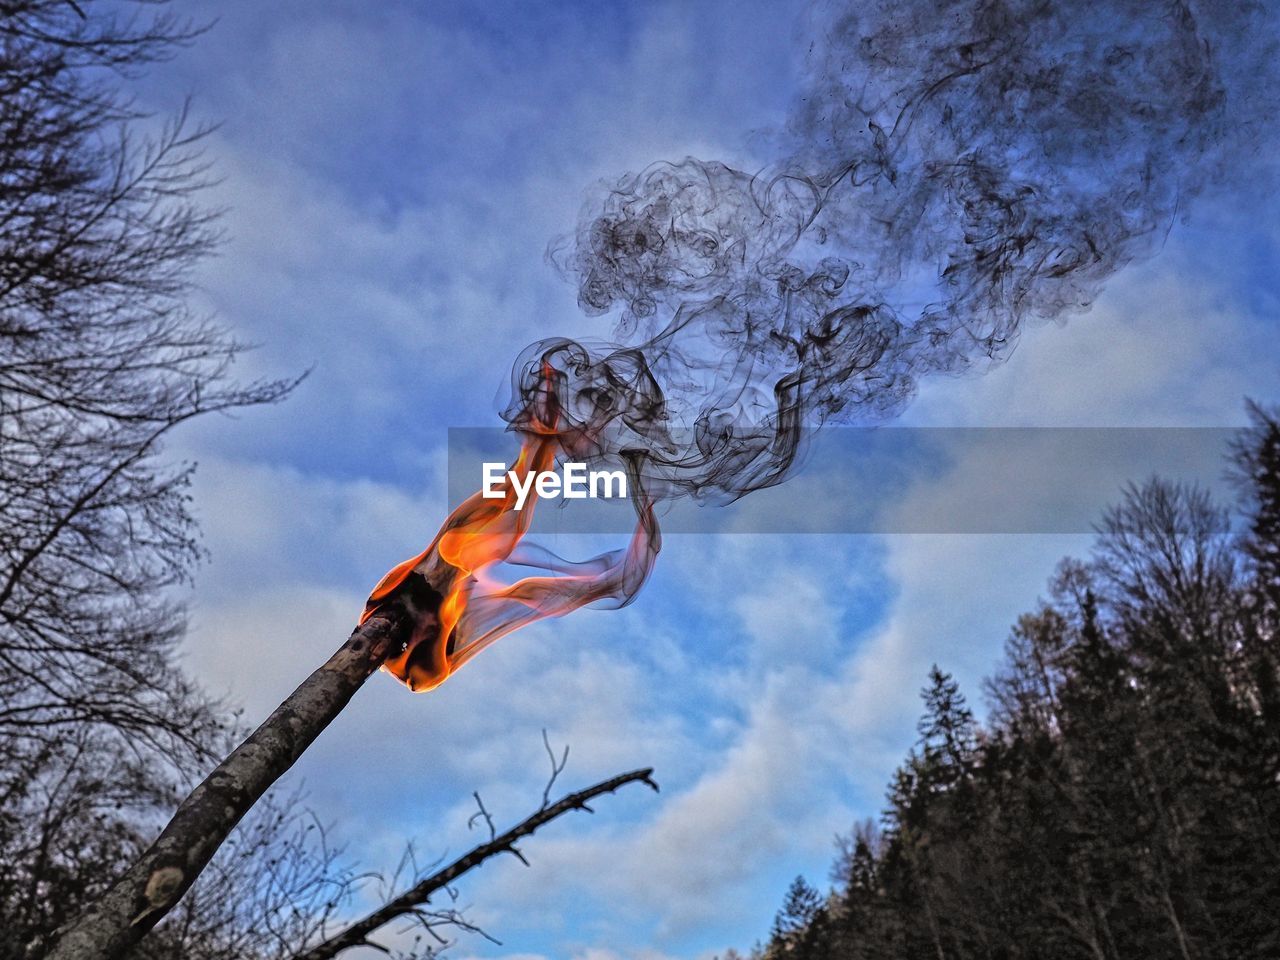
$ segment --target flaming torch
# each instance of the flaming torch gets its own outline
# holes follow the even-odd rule
[[[477,492],[454,509],[426,550],[391,569],[372,591],[359,621],[362,626],[389,605],[397,605],[411,614],[412,629],[389,654],[381,667],[416,692],[434,689],[456,669],[498,638],[539,619],[561,616],[592,602],[608,601],[619,607],[633,600],[651,570],[661,543],[652,501],[644,493],[638,471],[632,470],[632,498],[637,515],[636,529],[628,547],[579,562],[567,561],[523,540],[534,517],[537,485],[530,480],[546,471],[570,449],[580,452],[592,443],[587,433],[565,426],[558,392],[566,378],[547,362],[542,363],[539,387],[520,416],[518,431],[524,438],[519,453],[496,498]],[[501,583],[489,572],[500,563],[543,569],[552,575],[527,576],[512,584]],[[522,503],[517,500],[517,488],[533,492]]]
[[[568,561],[523,540],[533,519],[537,485],[526,482],[567,454],[582,456],[595,446],[589,432],[566,424],[559,395],[566,378],[548,363],[542,365],[526,408],[513,426],[522,439],[519,453],[497,498],[475,493],[452,512],[426,550],[391,569],[374,588],[349,640],[299,687],[187,797],[156,841],[116,884],[62,935],[49,959],[119,957],[175,905],[249,807],[296,761],[379,666],[415,691],[433,690],[461,665],[498,638],[538,619],[560,616],[597,601],[619,607],[633,600],[651,570],[661,544],[653,503],[634,474],[632,488],[637,525],[629,546],[581,562]],[[612,778],[542,809],[511,831],[472,852],[443,874],[447,879],[502,850],[514,852],[514,841],[569,809],[587,809],[586,800],[633,781],[655,786],[647,769]],[[372,929],[413,905],[412,891],[351,929]],[[536,568],[544,573],[503,585],[491,573],[500,563]],[[337,938],[316,956],[327,956],[364,940]],[[517,502],[516,484],[535,494]]]

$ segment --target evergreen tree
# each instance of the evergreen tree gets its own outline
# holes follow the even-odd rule
[[[824,911],[822,895],[801,876],[797,876],[788,889],[781,909],[775,917],[771,931],[767,957],[792,957],[798,960],[809,960],[808,950],[802,949],[826,932],[818,927],[818,921]]]
[[[975,745],[975,721],[957,682],[934,663],[929,674],[929,685],[920,692],[927,710],[917,725],[918,744],[939,785],[950,787],[961,781],[970,769]]]
[[[1017,621],[1007,642],[1003,662],[985,687],[991,710],[980,726],[953,678],[936,665],[929,672],[917,742],[892,777],[879,832],[863,826],[844,846],[834,876],[838,888],[826,905],[807,885],[792,888],[775,929],[770,955],[853,960],[1120,960],[1138,956],[1182,960],[1263,960],[1280,954],[1280,710],[1277,639],[1280,517],[1280,425],[1275,416],[1252,407],[1253,426],[1242,433],[1233,455],[1245,490],[1243,536],[1232,538],[1223,512],[1203,491],[1155,480],[1133,487],[1104,518],[1089,561],[1064,561],[1052,580],[1049,601]]]

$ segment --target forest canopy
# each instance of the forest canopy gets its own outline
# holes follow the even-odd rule
[[[1240,496],[1235,527],[1203,490],[1157,479],[1135,486],[1100,521],[1091,558],[1063,561],[1050,582],[1049,597],[1012,626],[999,667],[984,685],[989,714],[979,723],[954,678],[935,665],[928,677],[916,744],[892,777],[880,823],[866,822],[842,841],[828,896],[797,877],[776,917],[769,942],[756,954],[798,960],[970,960],[1117,960],[1125,957],[1242,960],[1280,956],[1280,650],[1280,422],[1273,413],[1251,405],[1252,426],[1240,433],[1231,460]]]

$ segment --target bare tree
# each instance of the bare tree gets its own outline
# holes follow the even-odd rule
[[[291,388],[285,380],[238,385],[228,375],[242,345],[190,309],[191,270],[218,240],[214,213],[197,202],[209,176],[198,151],[207,129],[190,124],[185,111],[165,122],[146,115],[123,94],[124,82],[193,41],[199,29],[168,14],[162,2],[98,4],[89,0],[3,0],[0,4],[0,915],[0,957],[41,951],[42,937],[102,891],[122,860],[143,848],[157,811],[173,806],[177,786],[227,744],[226,713],[181,675],[170,654],[185,625],[171,588],[188,577],[201,552],[188,504],[189,467],[165,462],[160,445],[176,426],[204,414],[277,401]]]
[[[173,803],[172,778],[163,767],[128,750],[122,740],[88,724],[64,727],[59,737],[40,742],[0,739],[0,959],[13,960],[42,955],[49,933],[76,915],[86,901],[99,896],[121,864],[146,845],[157,813]]]
[[[297,945],[323,939],[325,930],[334,929],[355,892],[376,875],[358,870],[341,844],[334,843],[331,826],[323,823],[307,805],[301,789],[274,792],[263,799],[230,838],[190,892],[163,925],[129,954],[131,960],[282,960],[295,954]]]
[[[214,213],[196,203],[208,174],[198,152],[205,128],[191,126],[184,111],[145,137],[137,131],[152,122],[120,93],[120,79],[170,55],[199,32],[165,13],[160,3],[137,3],[133,14],[82,12],[95,4],[48,0],[6,0],[0,7],[0,704],[0,734],[39,742],[85,723],[121,733],[135,751],[153,748],[172,758],[202,753],[218,720],[208,701],[174,669],[169,654],[184,625],[181,609],[165,599],[168,588],[187,577],[200,552],[186,498],[191,469],[161,460],[161,442],[176,426],[203,414],[276,401],[290,390],[283,380],[238,386],[227,375],[242,345],[190,310],[191,269],[215,244]]]

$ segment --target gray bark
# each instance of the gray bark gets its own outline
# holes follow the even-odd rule
[[[326,663],[317,669],[183,801],[159,837],[95,904],[64,928],[46,960],[118,960],[177,904],[239,821],[276,780],[286,772],[341,710],[397,644],[405,643],[418,619],[404,603],[388,602],[360,626]]]

